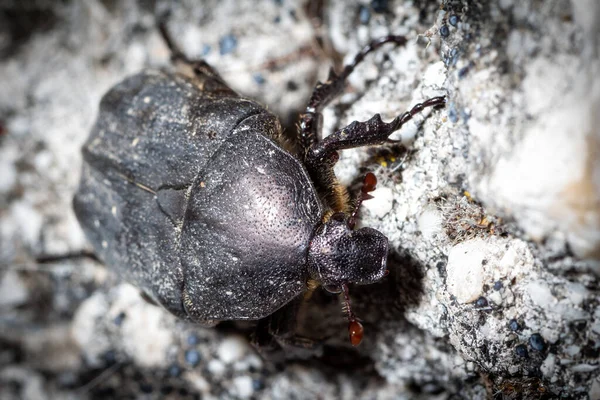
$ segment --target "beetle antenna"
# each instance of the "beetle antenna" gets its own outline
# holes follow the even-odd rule
[[[161,35],[171,53],[171,60],[174,61],[180,60],[188,64],[190,61],[187,57],[177,45],[168,30],[167,25],[167,20],[170,16],[170,12],[165,12],[158,20],[158,27]]]
[[[362,324],[358,321],[351,308],[348,285],[346,284],[341,285],[343,297],[343,308],[347,315],[349,323],[348,330],[350,341],[353,346],[357,346],[361,343],[363,336],[364,330]]]
[[[365,176],[362,183],[361,191],[358,197],[356,205],[348,221],[348,226],[350,229],[354,229],[359,209],[363,201],[373,198],[369,193],[376,189],[377,180],[376,176],[372,173],[368,172]]]

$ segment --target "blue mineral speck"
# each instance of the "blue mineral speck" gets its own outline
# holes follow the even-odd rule
[[[439,30],[440,35],[445,38],[448,37],[450,32],[448,26],[446,25],[442,25]]]
[[[476,306],[481,308],[486,307],[488,306],[488,302],[486,298],[482,296],[478,298],[475,304],[476,304]]]
[[[185,352],[185,359],[187,363],[193,367],[199,364],[201,357],[200,353],[196,350],[194,349],[190,349]]]
[[[265,83],[265,79],[261,73],[257,73],[253,74],[253,79],[258,85],[262,85]]]
[[[454,104],[450,104],[448,107],[448,117],[452,123],[456,123],[458,120],[458,115],[455,107]]]
[[[450,58],[449,62],[450,66],[455,66],[460,56],[459,52],[457,48],[453,48],[450,53]]]
[[[545,350],[546,346],[545,340],[543,338],[539,333],[535,333],[531,335],[529,339],[529,343],[532,349],[533,349],[540,352]]]
[[[153,392],[153,388],[152,384],[146,382],[142,382],[139,384],[139,388],[142,393],[149,394]]]
[[[259,379],[254,379],[252,382],[253,389],[256,391],[262,390],[265,387],[263,381]]]
[[[496,281],[493,286],[494,290],[498,291],[502,289],[503,285],[501,281]]]
[[[187,344],[191,346],[194,346],[198,344],[199,340],[198,341],[198,336],[194,333],[190,333],[187,337]]]
[[[113,321],[115,325],[120,326],[125,318],[126,316],[127,315],[123,312],[120,312],[114,319]]]
[[[371,14],[369,8],[363,5],[360,5],[359,8],[359,14],[358,12],[359,18],[359,22],[364,25],[368,24],[370,20]]]
[[[224,55],[229,54],[235,50],[237,46],[237,39],[233,34],[229,34],[224,36],[223,36],[219,42],[220,55]]]
[[[109,350],[105,352],[103,356],[104,360],[107,365],[111,365],[115,363],[116,361],[116,352],[113,350]]]
[[[521,328],[520,324],[514,319],[511,319],[509,322],[509,328],[513,331],[519,331]]]
[[[466,66],[462,68],[458,71],[458,78],[460,79],[464,78],[467,74],[469,72],[470,66]]]
[[[458,24],[458,16],[454,15],[451,15],[448,20],[450,24],[450,25],[455,26]]]
[[[210,53],[211,49],[211,46],[207,44],[204,44],[202,50],[201,54],[203,58],[204,57],[206,56]]]
[[[371,3],[371,7],[375,13],[384,13],[388,11],[388,0],[372,0]]]
[[[181,367],[177,364],[173,364],[169,366],[168,370],[168,374],[173,377],[178,377],[181,373]]]
[[[465,123],[470,119],[470,112],[468,110],[464,109],[462,109],[461,112],[461,117]]]
[[[515,351],[517,355],[521,357],[526,358],[528,357],[528,351],[525,345],[521,344],[515,347]]]

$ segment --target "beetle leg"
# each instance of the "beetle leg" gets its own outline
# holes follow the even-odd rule
[[[318,177],[331,168],[338,158],[337,150],[355,148],[364,146],[382,144],[386,142],[391,134],[399,129],[415,115],[428,107],[440,107],[445,105],[446,101],[445,96],[439,96],[427,100],[414,106],[411,110],[404,113],[398,116],[388,124],[381,120],[380,114],[377,114],[367,121],[361,122],[355,121],[343,128],[335,132],[318,143],[313,144],[308,150],[306,154],[305,164],[312,178]]]
[[[300,116],[300,143],[305,151],[312,147],[319,141],[321,132],[322,120],[322,116],[321,112],[333,99],[341,94],[344,90],[347,77],[352,73],[357,65],[364,59],[366,55],[387,43],[394,43],[398,45],[405,45],[407,40],[404,36],[392,35],[388,35],[375,40],[365,46],[355,58],[352,63],[346,66],[338,76],[331,68],[326,83],[317,82],[316,86],[307,105],[306,112]]]
[[[314,356],[320,356],[323,350],[322,342],[295,334],[298,321],[298,314],[303,304],[303,297],[299,296],[283,307],[271,315],[258,321],[254,335],[252,339],[252,343],[259,352],[268,355],[269,359],[275,359],[280,355],[295,358],[308,358]]]
[[[358,320],[352,310],[351,305],[348,286],[346,283],[341,286],[342,291],[343,301],[343,306],[344,310],[347,314],[349,324],[348,325],[348,332],[350,341],[353,346],[358,346],[361,342],[363,338],[364,333],[364,329],[362,324]]]
[[[359,209],[363,201],[373,198],[369,193],[376,189],[377,180],[376,176],[372,172],[368,172],[363,180],[363,184],[360,193],[358,197],[353,211],[348,219],[348,226],[350,229],[354,229]]]
[[[297,335],[293,335],[289,337],[285,337],[274,334],[268,329],[269,325],[269,318],[259,321],[252,343],[256,350],[270,360],[276,360],[279,358],[290,358],[307,359],[313,357],[318,357],[322,356],[323,350],[323,344],[318,341]]]

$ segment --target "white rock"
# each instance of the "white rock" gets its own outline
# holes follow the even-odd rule
[[[367,201],[363,202],[361,206],[366,210],[373,216],[379,219],[383,219],[386,215],[390,213],[393,207],[394,197],[394,193],[391,188],[382,186],[383,187],[379,187],[374,191],[370,194],[374,197]]]
[[[447,273],[447,279],[448,291],[457,298],[457,302],[466,303],[474,301],[482,294],[483,286],[483,261],[486,257],[486,242],[480,239],[476,239],[458,244],[451,249],[448,256]]]
[[[12,307],[17,306],[26,302],[28,298],[28,291],[22,280],[16,271],[12,270],[8,270],[4,275],[0,284],[0,307]]]
[[[424,238],[430,240],[434,238],[438,234],[442,232],[442,224],[443,218],[441,212],[434,206],[428,206],[422,214],[418,218],[417,222],[420,230]]]
[[[572,304],[576,305],[580,305],[588,296],[589,292],[582,283],[567,282],[565,285],[565,289],[567,290],[567,295]]]
[[[579,364],[572,366],[571,369],[574,372],[578,372],[585,373],[594,371],[598,369],[598,365],[586,364]]]
[[[43,220],[41,214],[26,201],[14,202],[11,208],[12,217],[15,223],[18,227],[18,230],[22,239],[30,246],[34,246],[38,241]]]
[[[85,300],[77,310],[75,314],[72,326],[72,335],[76,342],[80,347],[83,355],[88,363],[93,366],[101,366],[103,362],[101,357],[110,347],[110,343],[106,335],[100,334],[96,331],[97,325],[96,321],[104,316],[108,311],[108,306],[104,294],[97,292]]]
[[[497,268],[498,277],[509,276],[510,272],[514,270],[514,268],[518,261],[519,257],[516,251],[514,246],[510,246],[507,250],[504,255],[500,260],[498,264],[498,270]]]
[[[501,291],[494,291],[487,296],[487,299],[491,301],[496,305],[498,305],[502,304],[502,296],[500,292]]]
[[[556,356],[553,354],[548,354],[548,355],[540,367],[541,372],[543,373],[544,377],[549,378],[553,375],[555,369],[556,363]]]
[[[595,38],[597,44],[600,15],[600,4],[594,0],[572,0],[571,4],[573,15],[575,22],[583,28],[586,32],[586,37],[591,38]]]
[[[204,393],[208,393],[211,387],[209,382],[196,370],[187,371],[183,374],[183,378],[187,381],[198,391]]]
[[[225,364],[221,361],[217,359],[213,359],[208,362],[207,366],[207,370],[211,373],[211,375],[218,377],[223,375],[226,369]]]
[[[552,310],[553,306],[557,304],[557,299],[552,295],[551,291],[546,282],[542,281],[533,281],[526,286],[526,290],[530,297],[533,302],[538,306],[546,310]]]
[[[523,86],[527,110],[533,117],[532,122],[523,125],[523,138],[516,147],[495,163],[493,172],[488,180],[483,179],[479,194],[490,204],[498,204],[517,219],[519,223],[532,238],[539,241],[558,228],[565,232],[568,242],[578,257],[595,257],[600,249],[600,208],[596,207],[600,200],[600,164],[598,154],[600,142],[600,132],[598,128],[597,109],[600,102],[600,88],[595,79],[600,70],[600,63],[579,64],[578,60],[563,58],[552,60],[544,58],[529,63]],[[484,141],[492,140],[479,135]],[[546,83],[555,82],[555,86]]]
[[[242,336],[233,335],[226,338],[221,342],[217,351],[217,355],[224,363],[229,364],[241,359],[243,357],[248,353],[249,349],[248,343]]]
[[[0,174],[0,193],[6,192],[11,189],[16,182],[17,176],[17,172],[14,166],[12,152],[5,150],[0,152],[0,171],[3,171]]]
[[[145,367],[158,367],[166,364],[168,351],[173,341],[173,331],[168,327],[172,325],[174,317],[163,309],[149,304],[140,297],[138,290],[127,284],[119,286],[119,294],[109,313],[111,315],[116,314],[116,310],[127,310],[127,315],[122,324],[122,343],[125,350],[135,361],[139,365]],[[128,307],[122,306],[124,302]]]
[[[232,383],[233,385],[233,392],[240,398],[246,399],[251,397],[254,393],[253,382],[251,377],[247,376],[241,376],[234,378]]]
[[[446,80],[447,78],[447,71],[444,62],[440,61],[429,66],[425,72],[421,84],[426,87],[428,86],[437,87],[441,88]]]
[[[570,345],[564,349],[564,352],[568,355],[572,357],[576,355],[580,352],[580,346],[574,345]]]

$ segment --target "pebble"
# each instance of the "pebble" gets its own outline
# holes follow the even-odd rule
[[[478,298],[475,304],[477,308],[483,308],[488,306],[488,302],[486,298],[482,296]]]
[[[199,340],[197,335],[193,333],[192,333],[187,336],[187,344],[191,346],[194,346],[198,344]]]
[[[115,325],[120,326],[122,325],[123,321],[126,317],[126,315],[124,312],[120,312],[114,319],[113,321]]]
[[[248,349],[248,344],[242,337],[238,336],[230,336],[222,341],[217,351],[217,355],[223,363],[229,364],[239,360],[247,353]]]
[[[371,16],[370,10],[365,6],[360,4],[359,9],[359,22],[364,25],[366,25],[369,23]]]
[[[193,367],[197,366],[199,363],[201,359],[201,355],[198,351],[194,349],[190,349],[185,352],[185,359],[188,364]]]
[[[181,373],[182,372],[181,368],[178,364],[174,363],[175,364],[171,364],[168,369],[168,374],[173,377],[178,377]]]
[[[388,1],[386,0],[372,0],[371,3],[371,7],[375,13],[383,13],[388,12]]]
[[[528,352],[527,348],[524,344],[520,344],[515,347],[515,351],[517,355],[521,357],[526,358],[528,357]]]
[[[248,376],[239,376],[234,378],[232,383],[236,393],[239,398],[250,398],[254,393],[254,387],[252,378]]]
[[[546,343],[542,336],[538,333],[535,333],[531,335],[529,339],[529,343],[532,348],[533,349],[540,352],[545,350],[546,346]]]
[[[233,34],[229,34],[224,36],[223,36],[219,42],[219,46],[220,54],[223,55],[229,54],[235,50],[237,46],[237,39]]]
[[[440,36],[444,37],[444,38],[448,37],[450,32],[448,26],[446,25],[442,25],[439,30]]]
[[[477,239],[461,243],[453,247],[449,252],[447,268],[447,283],[450,294],[455,296],[458,302],[463,303],[469,303],[474,301],[481,296],[483,289],[483,269],[482,260],[484,260],[487,253],[487,244],[482,240]]]
[[[254,82],[258,84],[259,85],[263,85],[265,82],[266,81],[262,74],[258,73],[254,73],[256,74],[253,74],[253,78]]]

